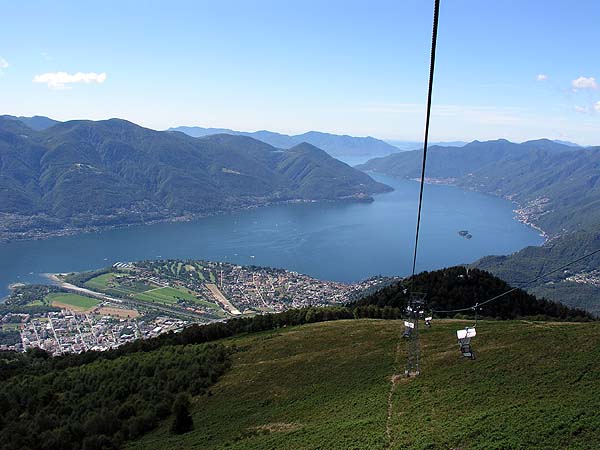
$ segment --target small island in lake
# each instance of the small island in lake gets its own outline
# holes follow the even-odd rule
[[[457,232],[459,235],[466,238],[467,239],[471,239],[472,237],[468,230],[461,230]]]

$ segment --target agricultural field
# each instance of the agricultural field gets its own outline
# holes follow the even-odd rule
[[[99,300],[71,293],[51,293],[44,298],[44,302],[52,306],[63,307],[77,311],[88,311],[96,307],[100,302]]]
[[[112,273],[106,273],[93,278],[84,283],[85,286],[91,289],[104,290],[108,288],[110,283],[115,283],[119,274],[111,272]]]
[[[41,300],[35,300],[33,301],[28,303],[24,306],[43,306],[46,304]]]
[[[421,449],[560,448],[583,449],[600,448],[600,348],[597,343],[600,336],[600,323],[566,323],[511,321],[482,321],[473,344],[479,358],[474,361],[461,358],[456,342],[456,330],[471,323],[462,321],[434,322],[433,327],[422,331],[422,375],[416,378],[392,377],[403,372],[405,360],[405,343],[398,338],[402,332],[402,321],[355,320],[319,323],[248,335],[220,341],[235,349],[233,366],[211,390],[211,395],[195,397],[192,402],[194,430],[181,436],[169,434],[169,422],[128,446],[132,449],[321,449]]]
[[[176,286],[183,281],[176,280],[179,277],[186,281],[190,277],[204,277],[203,267],[195,264],[185,264],[181,262],[166,262],[152,271],[157,275],[147,274],[141,275],[137,272],[123,272],[116,270],[98,275],[86,281],[83,286],[89,289],[117,297],[135,301],[151,303],[170,307],[178,305],[180,299],[184,301],[190,306],[195,305],[206,310],[211,310],[210,314],[220,317],[225,316],[218,305],[201,297],[198,299],[198,293],[182,286]],[[176,277],[175,285],[165,286],[165,275]],[[209,271],[205,271],[205,276],[210,277]]]

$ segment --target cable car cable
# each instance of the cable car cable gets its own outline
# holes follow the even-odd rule
[[[425,127],[423,153],[420,186],[418,210],[412,268],[412,275],[411,280],[415,277],[420,226],[423,198],[427,154],[431,111],[432,95],[434,75],[438,28],[440,0],[435,0],[434,8],[432,36],[430,60],[429,77]]]
[[[412,266],[412,275],[410,279],[408,305],[406,309],[407,319],[405,322],[405,330],[404,337],[408,337],[407,346],[407,362],[405,372],[406,376],[418,376],[420,372],[419,362],[420,358],[419,333],[418,334],[419,311],[417,308],[422,308],[424,303],[424,294],[417,293],[413,291],[413,281],[415,277],[422,209],[429,135],[433,86],[439,17],[440,0],[434,0],[434,7],[431,46],[428,87],[422,163],[416,228]]]

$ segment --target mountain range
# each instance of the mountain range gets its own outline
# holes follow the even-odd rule
[[[29,117],[19,116],[5,115],[1,115],[0,119],[9,119],[16,120],[23,123],[33,130],[40,131],[44,130],[60,122],[44,116],[35,116]]]
[[[389,139],[385,141],[403,151],[406,151],[422,149],[423,145],[423,142],[414,141],[392,140]],[[452,147],[461,147],[467,144],[469,142],[461,141],[449,141],[447,142],[431,142],[430,145],[434,145]]]
[[[284,201],[345,200],[369,201],[372,194],[392,190],[387,186],[374,181],[367,175],[333,158],[321,149],[307,143],[301,143],[290,149],[282,150],[250,137],[223,134],[194,139],[182,133],[153,131],[120,119],[60,122],[41,130],[32,129],[22,121],[4,117],[0,119],[0,233],[4,238],[23,236],[29,237],[71,228],[75,229],[152,221],[183,216],[211,214],[217,212]]]
[[[193,137],[201,137],[216,134],[224,134],[248,136],[269,144],[275,147],[285,149],[291,148],[303,142],[309,143],[324,150],[332,156],[336,157],[345,156],[365,156],[369,157],[382,156],[401,151],[400,149],[384,141],[371,137],[357,137],[345,135],[339,135],[313,131],[297,135],[288,135],[264,130],[253,132],[242,132],[229,129],[213,128],[192,127],[180,126],[182,127],[171,128],[167,131],[179,131]]]
[[[245,132],[222,128],[206,128],[195,126],[181,126],[168,129],[168,131],[179,131],[194,137],[201,137],[213,134],[224,134],[243,135],[252,137],[280,148],[289,148],[301,142],[308,142],[324,150],[334,157],[381,157],[400,152],[423,149],[423,142],[416,141],[394,140],[390,139],[382,140],[371,137],[360,137],[341,135],[312,131],[298,135],[287,135],[265,130],[253,132]],[[462,147],[470,143],[463,141],[442,141],[440,142],[430,142],[430,146],[445,147]],[[568,141],[541,139],[533,142],[540,142],[545,141],[575,148],[582,148],[578,144]]]
[[[524,214],[534,223],[550,235],[558,235],[567,230],[573,231],[600,223],[600,147],[582,148],[561,144],[545,139],[518,144],[501,139],[483,142],[475,141],[460,148],[433,146],[429,148],[427,160],[427,178],[490,194],[505,197],[518,203],[525,209]],[[414,179],[420,177],[422,152],[418,151],[400,153],[386,157],[373,159],[356,167],[362,170],[378,172],[397,177]]]
[[[287,149],[303,142],[310,143],[324,150],[334,157],[381,157],[401,151],[417,150],[422,148],[424,142],[388,139],[383,140],[372,137],[360,137],[311,131],[297,135],[288,135],[265,130],[250,132],[237,131],[229,128],[207,128],[196,126],[180,126],[170,128],[166,131],[179,131],[193,137],[202,137],[215,134],[225,134],[249,136],[269,144],[275,147]],[[0,117],[18,120],[36,130],[43,130],[59,122],[59,121],[43,116],[37,116],[29,117],[5,115]],[[469,143],[464,141],[443,141],[441,142],[431,142],[430,146],[455,147],[463,147]],[[552,142],[572,147],[581,147],[580,145],[569,141],[553,140]]]

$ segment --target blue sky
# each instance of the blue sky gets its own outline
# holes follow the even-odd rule
[[[251,130],[264,129],[292,133],[316,130],[393,139],[422,140],[433,2],[423,0],[365,1],[310,0],[120,1],[87,2],[65,1],[2,2],[0,6],[0,114],[45,115],[61,120],[121,117],[158,130],[183,124]],[[505,138],[518,141],[542,137],[571,140],[583,144],[600,144],[600,60],[598,56],[600,1],[442,0],[431,134],[432,140],[461,140]]]

